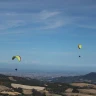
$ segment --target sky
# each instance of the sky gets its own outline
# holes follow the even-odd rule
[[[0,0],[0,64],[1,64],[0,68],[11,69],[18,67],[18,69],[27,70],[33,70],[58,71],[95,71],[96,67],[96,1],[94,0]],[[22,60],[19,63],[18,60],[12,60],[12,56],[14,56],[15,55],[20,55]],[[77,48],[78,44],[82,44],[82,50]],[[77,57],[81,54],[81,58]]]

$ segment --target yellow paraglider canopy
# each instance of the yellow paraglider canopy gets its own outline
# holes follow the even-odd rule
[[[82,45],[80,44],[78,44],[78,48],[81,49],[82,47]]]
[[[18,56],[13,56],[12,59],[13,61],[16,57],[19,62],[21,61],[21,57],[17,55]]]

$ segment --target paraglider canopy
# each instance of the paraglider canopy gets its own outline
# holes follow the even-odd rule
[[[82,45],[80,44],[78,44],[78,48],[81,49],[82,47]]]
[[[18,56],[13,56],[12,59],[13,61],[16,57],[19,62],[21,61],[21,57],[17,55]]]

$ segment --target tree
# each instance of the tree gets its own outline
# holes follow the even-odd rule
[[[45,92],[44,94],[43,94],[34,89],[32,90],[33,94],[31,95],[36,96],[46,96]]]
[[[42,95],[42,96],[46,96],[46,95],[45,91]]]
[[[72,93],[79,93],[78,89],[75,87],[74,87],[72,91]]]

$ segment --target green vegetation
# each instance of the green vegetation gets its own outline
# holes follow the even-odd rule
[[[44,93],[39,92],[34,89],[31,91],[33,92],[32,96],[46,96],[46,94]]]
[[[78,88],[79,87],[74,87],[72,91],[72,93],[79,93]]]
[[[47,85],[46,90],[47,90],[52,93],[60,94],[64,92],[65,92],[65,90],[69,88],[73,88],[74,87],[68,84],[62,83],[47,83],[48,87]]]

